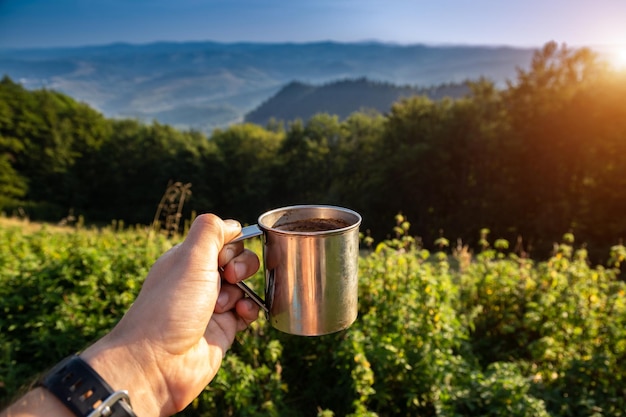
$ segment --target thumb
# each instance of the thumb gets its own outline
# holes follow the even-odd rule
[[[193,258],[197,256],[207,262],[207,267],[211,270],[217,270],[218,255],[223,246],[235,238],[241,231],[241,224],[235,220],[224,220],[213,214],[202,214],[195,219],[182,245],[186,250],[190,251]]]

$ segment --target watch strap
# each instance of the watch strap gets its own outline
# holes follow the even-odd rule
[[[46,374],[39,384],[44,387],[57,398],[78,417],[136,417],[130,405],[127,393],[123,391],[114,392],[112,388],[104,381],[96,371],[77,355],[72,355],[59,363]]]

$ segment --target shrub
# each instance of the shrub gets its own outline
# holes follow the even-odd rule
[[[619,255],[612,254],[610,267],[590,266],[584,251],[576,250],[566,240],[546,262],[531,261],[506,252],[507,244],[484,245],[476,256],[463,249],[464,261],[457,267],[443,250],[433,254],[421,248],[419,239],[411,238],[407,221],[400,218],[395,238],[365,248],[360,259],[359,318],[348,330],[320,337],[296,337],[271,329],[263,316],[238,336],[215,379],[181,415],[198,416],[414,416],[622,416],[626,406],[626,285],[619,278]],[[139,230],[125,229],[119,225],[98,230],[15,227],[0,225],[0,296],[3,300],[0,318],[0,402],[7,403],[40,372],[73,351],[79,350],[114,326],[136,295],[150,266],[174,241]],[[263,288],[263,275],[259,272],[249,282],[254,288]],[[246,243],[260,254],[260,243],[253,240]]]

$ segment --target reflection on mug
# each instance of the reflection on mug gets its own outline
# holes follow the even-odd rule
[[[360,215],[352,210],[331,206],[293,206],[269,211],[259,217],[258,226],[248,227],[237,240],[264,234],[263,260],[266,280],[265,303],[241,282],[242,289],[264,308],[273,327],[291,334],[311,336],[335,332],[349,327],[356,319],[358,307],[358,254]]]

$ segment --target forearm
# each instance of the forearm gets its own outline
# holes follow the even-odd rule
[[[17,401],[0,413],[0,417],[37,417],[41,416],[60,417],[75,417],[72,412],[63,405],[57,398],[42,387],[37,387],[27,393]]]
[[[142,356],[133,354],[129,347],[110,342],[108,336],[79,354],[81,359],[95,371],[109,386],[111,392],[101,397],[95,395],[83,406],[88,407],[88,414],[100,404],[100,400],[104,400],[115,391],[123,390],[127,392],[131,400],[132,408],[135,414],[142,417],[163,415],[164,408],[167,414],[172,414],[171,410],[164,406],[162,398],[169,397],[164,393],[159,399],[152,388],[160,386],[155,380],[145,373],[142,366],[135,358]],[[68,408],[61,400],[44,386],[37,386],[1,413],[0,417],[24,417],[29,416],[76,417],[73,411]],[[70,396],[79,397],[84,392],[91,391],[91,385],[82,382]],[[60,368],[59,375],[73,375],[73,369],[64,363]],[[87,405],[94,403],[93,408]]]

